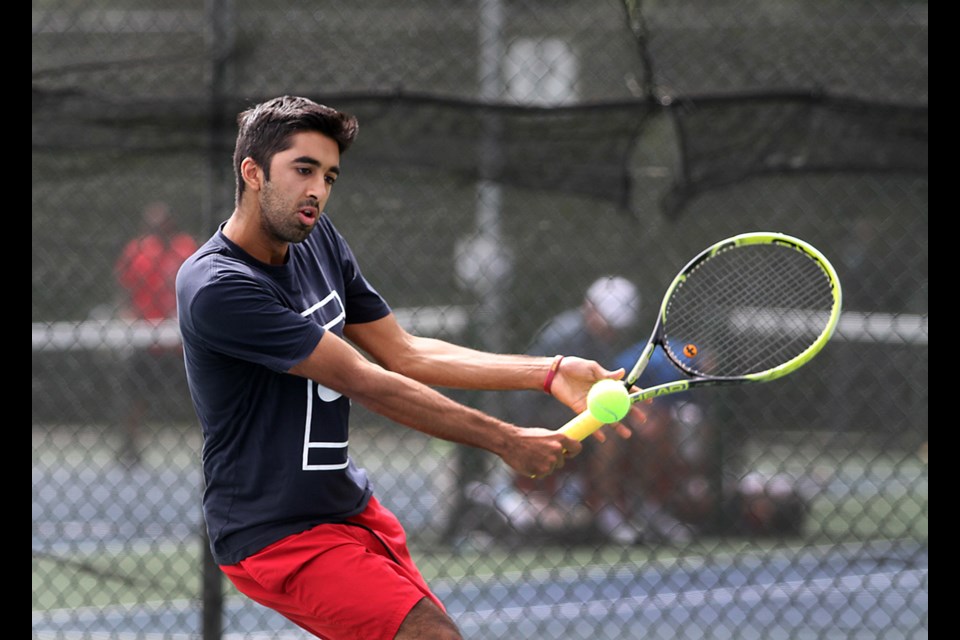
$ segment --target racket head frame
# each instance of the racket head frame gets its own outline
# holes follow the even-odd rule
[[[777,232],[747,232],[730,237],[706,248],[688,262],[672,280],[662,299],[654,329],[637,362],[624,379],[628,388],[632,387],[648,364],[654,349],[657,345],[663,346],[663,327],[666,320],[672,296],[700,264],[722,252],[741,246],[764,244],[780,245],[801,252],[820,267],[830,287],[833,303],[828,317],[819,333],[806,349],[789,360],[773,368],[740,376],[706,376],[700,375],[676,357],[671,350],[664,348],[664,352],[673,365],[691,378],[658,385],[630,395],[636,401],[685,390],[692,386],[698,386],[771,381],[794,371],[810,361],[826,344],[835,332],[842,310],[842,289],[836,270],[824,254],[809,243],[793,236]]]
[[[674,357],[668,348],[663,349],[670,361],[681,371],[691,377],[649,387],[629,394],[632,403],[687,390],[692,387],[766,382],[776,379],[794,371],[808,362],[823,348],[833,335],[839,320],[842,306],[842,291],[836,271],[827,258],[818,250],[808,243],[793,236],[777,232],[750,232],[736,235],[716,243],[705,249],[687,263],[674,278],[664,294],[652,334],[633,367],[623,381],[628,390],[632,389],[649,362],[656,345],[663,345],[663,330],[672,296],[697,266],[721,252],[738,246],[756,244],[776,244],[799,251],[819,265],[827,279],[832,298],[831,309],[825,323],[816,338],[800,353],[787,361],[767,370],[739,376],[708,376],[700,375]],[[586,410],[559,429],[577,440],[582,440],[604,425]]]

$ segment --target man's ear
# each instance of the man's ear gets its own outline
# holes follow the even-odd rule
[[[252,190],[258,191],[262,188],[264,177],[262,169],[252,158],[247,157],[242,160],[240,167],[240,173],[243,180],[247,187]]]

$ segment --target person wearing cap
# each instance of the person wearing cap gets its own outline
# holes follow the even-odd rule
[[[636,337],[634,329],[640,308],[641,298],[639,291],[631,281],[619,275],[603,275],[589,286],[580,305],[560,312],[540,327],[527,350],[529,355],[547,355],[562,354],[588,357],[602,363],[613,363],[623,351]],[[546,479],[515,478],[516,488],[522,493],[548,494],[551,501],[560,501],[564,506],[585,505],[593,515],[595,529],[610,541],[623,544],[634,544],[642,541],[641,527],[631,521],[628,501],[624,496],[625,481],[618,471],[618,463],[631,441],[601,442],[587,437],[581,455],[567,464],[563,470]],[[524,394],[514,396],[510,407],[511,419],[519,425],[557,428],[573,417],[569,410],[552,406],[539,396]]]

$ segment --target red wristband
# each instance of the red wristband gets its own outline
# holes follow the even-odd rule
[[[554,357],[544,383],[543,388],[546,393],[550,394],[553,381],[558,371],[564,356],[559,354]]]

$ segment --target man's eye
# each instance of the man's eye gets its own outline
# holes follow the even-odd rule
[[[329,175],[325,177],[326,182],[331,185],[335,183],[338,177],[333,175]]]
[[[312,168],[308,167],[300,167],[296,170],[302,175],[310,175],[312,172]]]

